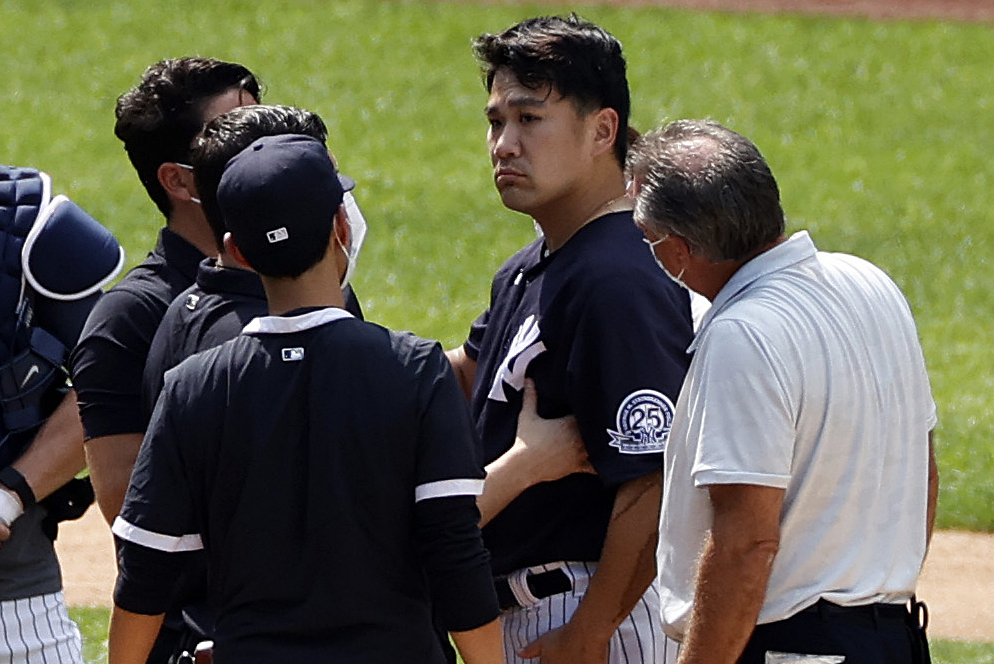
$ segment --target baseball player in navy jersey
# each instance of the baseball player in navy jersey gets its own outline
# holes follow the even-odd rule
[[[494,276],[489,307],[474,323],[464,346],[448,353],[467,393],[488,463],[511,447],[527,380],[534,380],[540,416],[574,415],[595,474],[576,474],[530,488],[515,497],[501,490],[504,477],[490,469],[480,504],[499,598],[506,657],[515,663],[535,658],[546,664],[665,662],[676,657],[676,646],[662,634],[653,579],[662,461],[675,401],[689,361],[685,352],[692,335],[689,297],[655,267],[632,220],[623,171],[627,147],[629,96],[621,45],[607,31],[574,17],[529,19],[499,34],[482,36],[474,43],[487,86],[488,139],[496,188],[505,206],[533,217],[543,236],[511,257]]]
[[[484,479],[466,406],[450,366],[438,344],[359,321],[346,312],[339,284],[347,270],[350,227],[342,198],[355,183],[338,173],[323,143],[304,135],[261,137],[225,164],[216,201],[228,230],[224,245],[229,254],[261,275],[270,314],[253,320],[236,339],[186,360],[168,372],[141,451],[123,509],[113,528],[119,542],[119,572],[109,643],[110,664],[137,664],[144,661],[173,583],[190,553],[203,551],[208,560],[210,604],[216,608],[214,661],[220,664],[247,662],[445,662],[431,623],[436,609],[468,664],[502,664],[496,597],[479,529],[476,500]]]

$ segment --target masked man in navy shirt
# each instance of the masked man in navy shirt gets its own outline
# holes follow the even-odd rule
[[[252,321],[236,339],[188,359],[167,373],[115,532],[120,541],[119,571],[109,649],[110,664],[143,662],[185,556],[204,550],[209,566],[209,598],[218,611],[214,628],[215,662],[444,662],[432,625],[432,606],[441,614],[467,664],[501,662],[495,591],[477,524],[476,498],[484,482],[467,410],[456,380],[438,344],[359,321],[346,312],[339,282],[346,268],[350,237],[342,196],[355,184],[338,173],[323,143],[309,137],[288,135],[260,138],[226,164],[216,197],[229,233],[224,239],[227,252],[260,274],[271,314]]]

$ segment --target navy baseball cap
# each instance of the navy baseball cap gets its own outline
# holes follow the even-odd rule
[[[217,203],[224,222],[249,264],[260,274],[277,277],[298,276],[323,257],[332,231],[334,216],[343,201],[344,193],[356,187],[354,181],[338,173],[324,144],[308,136],[287,134],[259,138],[226,163],[217,191]]]

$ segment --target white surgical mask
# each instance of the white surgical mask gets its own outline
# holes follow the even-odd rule
[[[679,274],[675,276],[670,273],[659,258],[655,255],[654,247],[669,237],[669,233],[654,241],[650,241],[648,238],[642,237],[643,241],[648,245],[651,255],[656,264],[664,273],[668,278],[681,287],[685,289],[690,290],[688,286],[681,280],[685,272],[685,268],[681,270]]]
[[[350,242],[347,252],[347,266],[341,282],[341,288],[344,289],[349,283],[354,273],[357,260],[367,232],[367,223],[360,209],[351,192],[345,192],[343,198],[346,213],[350,231]]]

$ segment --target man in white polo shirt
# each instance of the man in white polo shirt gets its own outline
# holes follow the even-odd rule
[[[674,278],[713,301],[689,350],[694,356],[678,401],[667,450],[658,557],[662,617],[667,634],[682,641],[680,664],[788,662],[905,663],[929,661],[927,646],[913,594],[931,531],[938,483],[930,437],[937,416],[910,307],[894,283],[880,269],[854,256],[818,252],[806,231],[786,238],[777,182],[752,142],[712,121],[675,122],[644,138],[629,161],[636,199],[635,218],[660,265]]]

